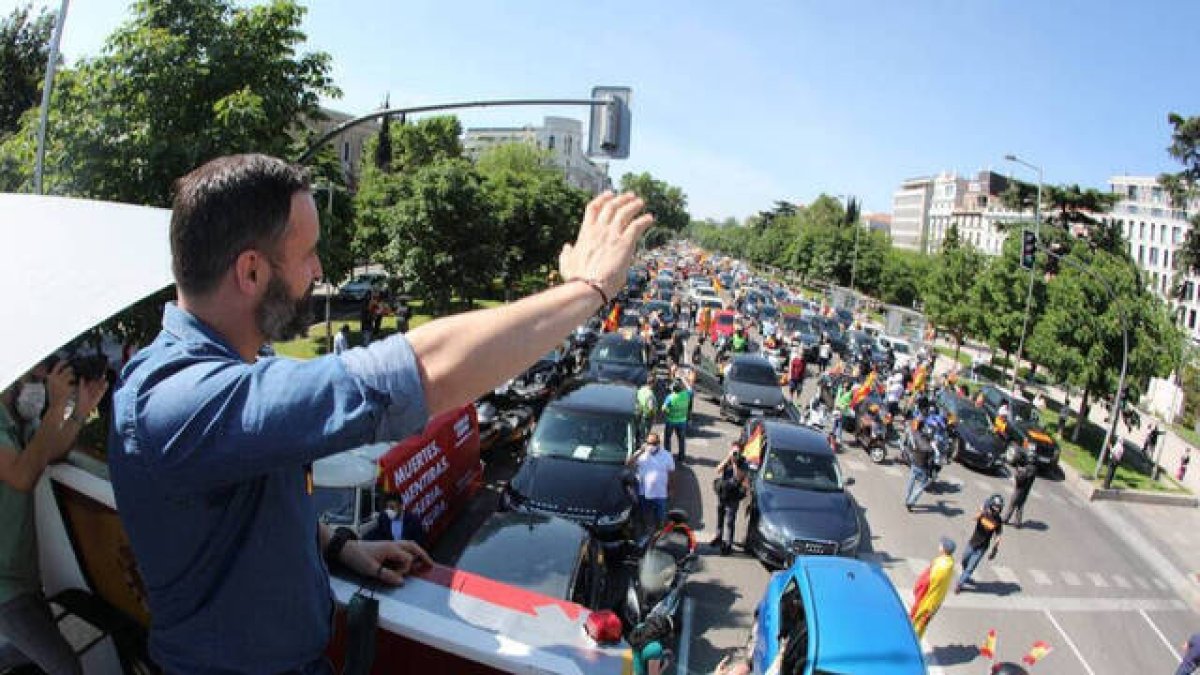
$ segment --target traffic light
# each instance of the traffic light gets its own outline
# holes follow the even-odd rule
[[[1023,231],[1023,237],[1021,255],[1021,267],[1027,269],[1033,269],[1037,247],[1037,241],[1036,234],[1032,231],[1027,229]]]
[[[590,119],[588,155],[593,157],[615,159],[627,159],[630,150],[631,115],[630,108],[631,90],[626,87],[595,87],[592,91],[592,100],[608,99],[608,103],[604,105],[593,105]]]

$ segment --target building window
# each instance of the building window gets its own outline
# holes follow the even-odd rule
[[[1170,251],[1164,249],[1163,254],[1163,267],[1170,270]]]
[[[566,142],[565,151],[568,156],[572,153],[572,145],[573,137],[569,136],[566,138]]]
[[[1136,201],[1138,197],[1138,193],[1137,186],[1129,185],[1127,188],[1127,197],[1131,200]]]
[[[548,149],[552,151],[555,149],[555,136],[551,135],[548,140]]]
[[[348,162],[350,158],[350,144],[348,140],[343,143],[343,154],[342,158],[344,162]]]
[[[1167,287],[1168,277],[1165,273],[1161,278],[1161,293],[1165,296],[1167,292]]]
[[[1150,229],[1150,239],[1152,242],[1155,240],[1157,232],[1157,225],[1152,222]]]
[[[1152,266],[1158,266],[1158,249],[1155,247],[1151,247],[1149,250],[1149,264]]]
[[[1188,329],[1195,329],[1196,319],[1196,309],[1191,309],[1188,314]]]
[[[1176,244],[1176,245],[1180,243],[1181,229],[1177,226],[1172,227],[1172,244]]]
[[[1139,239],[1144,239],[1146,234],[1145,222],[1141,222],[1139,228]]]
[[[1137,259],[1139,265],[1144,265],[1144,261],[1145,247],[1144,245],[1138,245],[1138,252]]]

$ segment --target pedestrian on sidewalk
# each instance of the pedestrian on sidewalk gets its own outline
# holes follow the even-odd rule
[[[930,621],[940,608],[950,587],[953,576],[954,564],[953,554],[956,548],[955,542],[947,537],[941,537],[939,545],[939,553],[919,577],[914,588],[914,601],[910,611],[910,616],[915,631],[919,639],[923,639],[926,630]]]
[[[716,467],[717,477],[713,483],[718,498],[717,519],[717,533],[709,545],[720,546],[722,555],[730,555],[735,538],[736,516],[740,503],[749,492],[748,465],[742,454],[742,445],[735,441],[729,453]]]
[[[626,464],[636,466],[642,519],[652,518],[651,529],[656,529],[665,521],[668,509],[670,473],[674,471],[675,465],[669,451],[664,451],[657,433],[651,432],[640,450],[630,457]]]
[[[1186,447],[1180,459],[1180,463],[1176,476],[1177,481],[1183,481],[1191,458],[1191,451],[1190,447]]]
[[[671,393],[666,396],[662,406],[662,410],[665,416],[665,447],[667,452],[671,454],[671,446],[672,436],[676,436],[678,440],[678,458],[681,462],[686,460],[686,439],[691,401],[691,390],[686,387],[682,381],[676,379],[672,384]]]
[[[905,506],[907,511],[911,512],[920,496],[929,484],[929,473],[933,459],[932,430],[928,424],[921,423],[918,432],[912,435],[912,447],[910,473],[905,492]]]
[[[1108,472],[1104,484],[1106,488],[1112,484],[1118,467],[1123,457],[1125,448],[1123,442],[1121,442],[1118,436],[1114,435],[1111,442],[1108,460]]]
[[[1015,487],[1012,498],[1003,518],[1004,524],[1012,524],[1019,529],[1022,525],[1023,519],[1023,509],[1037,475],[1037,467],[1029,458],[1027,454],[1023,452],[1017,456],[1017,466],[1014,476]],[[1015,523],[1011,522],[1015,517]]]
[[[340,354],[349,349],[349,338],[350,332],[348,324],[343,324],[334,338],[334,354]]]
[[[1191,635],[1186,642],[1182,645],[1184,653],[1175,675],[1190,675],[1200,668],[1200,632]]]
[[[1143,452],[1147,458],[1153,458],[1153,452],[1162,433],[1159,425],[1156,421],[1147,435],[1147,436],[1143,446]]]
[[[965,584],[973,583],[972,577],[989,545],[993,545],[987,559],[992,560],[997,556],[1003,525],[1001,519],[1004,503],[1003,496],[994,493],[987,500],[975,519],[975,528],[969,540],[962,559],[963,570],[955,586],[955,594],[959,593]]]

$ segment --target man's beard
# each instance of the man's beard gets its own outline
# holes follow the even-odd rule
[[[306,333],[313,320],[311,301],[314,285],[310,284],[300,299],[294,299],[289,295],[287,287],[278,274],[272,274],[264,296],[256,309],[255,317],[257,326],[260,332],[268,342],[284,341],[292,339]]]

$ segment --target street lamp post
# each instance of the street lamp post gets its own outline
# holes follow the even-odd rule
[[[1015,392],[1018,372],[1023,353],[1030,316],[1032,294],[1034,286],[1035,271],[1032,265],[1029,272],[1029,280],[1025,305],[1023,325],[1017,353],[1013,366],[1010,388]],[[1035,239],[1040,242],[1040,232],[1043,173],[1042,168],[1023,160],[1012,154],[1008,154],[1004,157],[1008,161],[1020,164],[1036,171],[1038,176],[1038,183],[1035,210]]]

